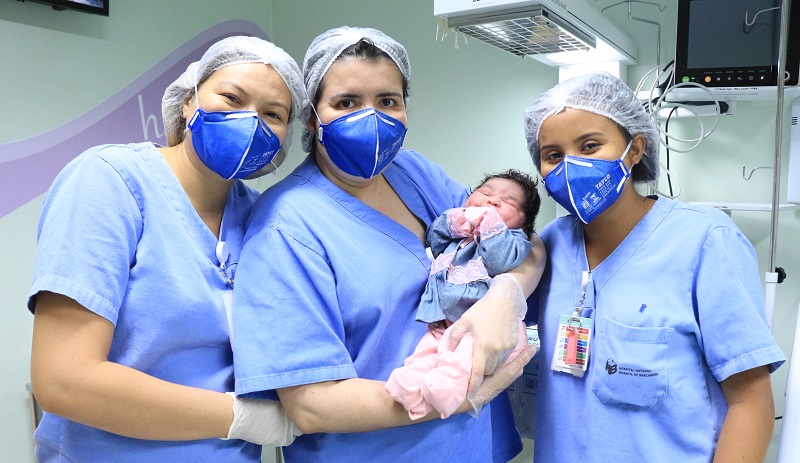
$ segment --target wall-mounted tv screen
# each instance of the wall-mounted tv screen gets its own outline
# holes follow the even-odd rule
[[[27,0],[33,2],[52,6],[53,9],[60,10],[68,9],[78,11],[106,16],[109,16],[109,4],[110,0]]]

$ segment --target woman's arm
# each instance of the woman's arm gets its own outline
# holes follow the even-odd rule
[[[227,394],[169,383],[107,359],[115,327],[106,319],[95,314],[68,297],[50,292],[40,292],[36,297],[31,365],[32,386],[37,400],[45,411],[60,415],[70,420],[127,437],[156,440],[189,440],[209,438],[242,438],[259,444],[286,445],[292,441],[295,434],[279,403],[272,401],[237,401]]]
[[[277,389],[278,395],[285,408],[287,414],[304,434],[320,432],[334,433],[371,431],[407,425],[417,422],[425,422],[438,417],[438,413],[431,413],[415,422],[411,420],[408,413],[401,404],[393,400],[386,391],[384,382],[357,378],[338,380]]]
[[[745,371],[731,376],[720,383],[724,395],[728,405],[728,410],[717,445],[713,462],[746,462],[759,463],[763,461],[772,435],[774,423],[774,406],[768,368],[764,366]]]
[[[420,419],[411,421],[407,411],[385,391],[385,382],[356,378],[337,381],[331,381],[284,388],[277,391],[280,399],[289,417],[304,434],[323,432],[332,433],[365,432],[419,423],[439,418],[439,413],[435,411]],[[535,349],[531,348],[522,351],[516,359],[498,370],[494,375],[485,378],[480,389],[474,396],[473,401],[478,409],[493,399],[521,375],[522,370],[535,353]],[[473,405],[466,400],[455,413],[473,411]]]
[[[529,238],[533,246],[529,255],[521,265],[512,270],[507,273],[515,277],[521,288],[526,298],[532,294],[539,282],[544,271],[547,255],[545,247],[541,239],[537,234],[533,234]]]

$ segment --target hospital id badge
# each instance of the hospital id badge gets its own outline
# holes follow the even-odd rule
[[[589,360],[591,332],[593,328],[593,320],[589,318],[584,318],[574,315],[561,315],[553,359],[551,365],[552,370],[568,373],[578,377],[583,377],[587,369]]]

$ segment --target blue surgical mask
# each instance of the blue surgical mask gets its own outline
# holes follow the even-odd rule
[[[553,199],[570,213],[586,224],[590,222],[614,203],[620,196],[626,180],[630,177],[630,172],[623,162],[631,145],[630,141],[620,159],[612,161],[592,158],[565,155],[560,164],[542,179],[546,190]]]
[[[402,122],[372,108],[368,108],[339,117],[327,124],[320,124],[318,135],[319,142],[324,146],[331,161],[337,168],[352,176],[368,179],[380,174],[393,160],[401,148],[407,129]]]
[[[243,178],[261,169],[272,161],[281,146],[280,140],[255,111],[228,111],[206,112],[198,108],[187,127],[192,132],[192,143],[199,158],[208,168],[227,180],[235,178]]]

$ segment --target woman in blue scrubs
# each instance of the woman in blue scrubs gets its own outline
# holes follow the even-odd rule
[[[532,300],[532,317],[537,313],[541,348],[534,461],[657,462],[762,462],[773,431],[774,409],[769,375],[786,360],[766,325],[755,250],[727,215],[718,210],[640,194],[633,184],[657,179],[659,137],[656,126],[633,92],[622,81],[604,72],[570,79],[541,95],[524,113],[528,148],[550,196],[571,214],[548,224],[541,234],[549,254],[548,265]]]
[[[233,398],[233,368],[228,313],[245,222],[257,194],[239,179],[263,175],[281,161],[289,140],[291,119],[299,112],[303,89],[299,67],[281,48],[255,37],[229,37],[215,44],[165,91],[162,107],[169,147],[145,143],[99,146],[84,152],[66,166],[47,193],[39,225],[37,256],[28,307],[35,314],[31,366],[33,391],[45,412],[35,434],[37,461],[170,462],[260,462],[261,444],[284,445],[292,441],[296,431],[276,401],[244,401]]]
[[[289,416],[305,434],[283,451],[287,462],[398,461],[506,462],[522,449],[506,394],[491,400],[517,377],[534,352],[530,349],[481,383],[475,381],[469,397],[454,416],[442,421],[435,412],[412,424],[407,411],[384,390],[387,377],[411,354],[428,327],[414,318],[431,266],[423,241],[424,231],[442,211],[463,204],[469,191],[419,154],[401,147],[407,124],[406,107],[410,69],[404,47],[384,34],[372,29],[342,27],[328,31],[315,39],[304,57],[304,76],[308,97],[301,118],[307,123],[302,142],[309,156],[292,174],[261,195],[249,220],[238,275],[234,316],[237,395],[279,396]],[[488,295],[465,313],[460,331],[473,330],[478,356],[473,373],[481,378],[499,366],[517,342],[516,310],[525,310],[525,294],[530,294],[544,266],[541,243],[518,271],[522,286],[510,275],[498,276]],[[475,408],[477,418],[464,413]]]

